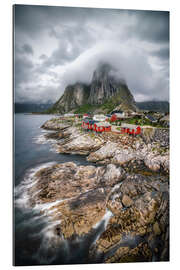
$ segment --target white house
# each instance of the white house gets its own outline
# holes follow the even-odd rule
[[[65,116],[63,117],[74,117],[76,115],[72,113],[68,113],[63,115]]]
[[[93,120],[98,121],[105,121],[107,117],[105,115],[101,114],[97,115],[95,115],[93,116]]]
[[[122,113],[115,113],[116,117],[119,118],[124,118],[125,115],[123,111]]]

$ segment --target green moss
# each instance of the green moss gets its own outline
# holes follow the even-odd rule
[[[60,112],[58,111],[54,106],[44,111],[43,113],[48,114],[56,114]]]
[[[76,109],[74,113],[79,114],[91,112],[93,112],[96,108],[100,107],[97,105],[85,104],[81,106]]]
[[[108,113],[111,113],[109,112],[113,111],[113,109],[114,109],[116,105],[113,101],[112,99],[106,102],[101,106],[102,110],[104,110]]]
[[[93,133],[89,133],[89,135],[91,138],[95,138],[95,134]]]
[[[126,123],[138,125],[143,126],[150,126],[159,128],[163,128],[163,127],[160,123],[156,122],[158,123],[153,123],[148,119],[144,117],[144,118],[133,117],[133,118],[126,119],[124,120]]]

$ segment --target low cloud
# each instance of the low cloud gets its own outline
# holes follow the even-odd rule
[[[169,13],[165,12],[125,10],[97,9],[54,7],[28,6],[18,5],[15,8],[15,99],[19,102],[33,102],[38,103],[55,102],[63,93],[66,86],[78,81],[88,83],[90,83],[94,71],[100,61],[109,63],[116,68],[116,76],[126,81],[129,88],[137,101],[157,99],[162,100],[168,100],[169,96]]]

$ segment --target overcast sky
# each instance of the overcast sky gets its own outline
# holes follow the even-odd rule
[[[15,34],[15,39],[14,43],[15,47],[15,101],[23,103],[40,103],[55,102],[63,93],[66,86],[78,81],[89,83],[92,78],[92,73],[100,61],[107,62],[117,69],[119,77],[125,80],[136,101],[153,100],[169,100],[169,12],[99,9],[32,6],[16,5],[14,10]]]

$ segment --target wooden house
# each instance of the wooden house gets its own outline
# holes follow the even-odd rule
[[[141,128],[140,126],[126,123],[122,123],[121,126],[121,133],[124,134],[124,133],[132,135],[139,135],[141,132]]]
[[[107,122],[99,122],[95,124],[95,131],[98,132],[110,132],[111,130],[111,125]]]

